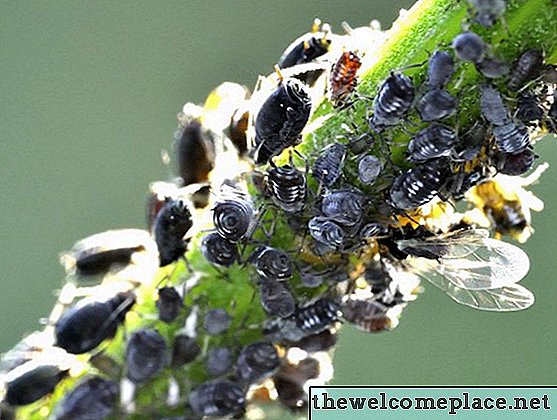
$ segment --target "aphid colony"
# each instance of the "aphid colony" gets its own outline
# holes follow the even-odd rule
[[[511,193],[501,180],[526,173],[534,166],[533,135],[545,130],[556,131],[557,105],[549,78],[555,70],[544,62],[543,51],[526,49],[513,64],[494,56],[488,43],[469,29],[456,36],[451,45],[432,52],[424,63],[405,69],[393,69],[379,85],[373,99],[359,94],[356,89],[365,51],[357,51],[353,34],[337,35],[316,20],[311,32],[294,41],[279,58],[275,76],[269,76],[251,98],[246,88],[226,82],[210,94],[203,108],[188,103],[180,115],[174,145],[178,179],[152,184],[147,209],[149,232],[133,229],[105,232],[80,241],[60,258],[69,277],[38,344],[29,336],[2,359],[3,392],[2,418],[8,418],[16,407],[28,405],[52,393],[60,383],[78,375],[72,390],[56,403],[52,419],[125,418],[126,414],[206,416],[237,416],[249,410],[249,402],[275,398],[294,411],[307,405],[307,387],[330,377],[330,361],[324,353],[336,344],[338,324],[344,320],[367,332],[384,332],[396,327],[403,309],[418,296],[421,277],[445,291],[456,302],[482,310],[511,311],[529,308],[535,297],[518,283],[528,273],[529,257],[516,246],[489,237],[489,230],[521,240],[530,229],[530,209],[540,210],[540,203],[527,204],[521,187]],[[301,144],[315,107],[322,100],[350,115],[358,107],[366,107],[366,121],[313,148]],[[475,89],[479,116],[465,126],[455,127],[455,119],[462,111],[454,83],[471,64],[482,81]],[[504,14],[505,1],[493,2],[471,1],[471,22],[491,29]],[[134,400],[144,384],[155,382],[166,397],[165,409],[154,413]],[[218,299],[218,289],[233,286],[249,301],[227,302]],[[410,137],[404,157],[395,158],[402,126]],[[451,206],[464,197],[469,201],[469,209],[462,215]],[[426,67],[426,78],[420,83],[407,73]],[[154,317],[142,316],[149,304]],[[53,362],[62,353],[66,363]]]

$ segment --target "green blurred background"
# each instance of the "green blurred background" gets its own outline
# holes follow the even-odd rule
[[[99,1],[79,4],[73,1],[5,1],[0,2],[0,169],[1,201],[0,332],[0,351],[5,351],[38,325],[39,318],[47,315],[55,300],[52,290],[60,286],[64,275],[58,263],[58,252],[69,248],[78,239],[108,229],[144,226],[146,189],[150,181],[165,179],[170,175],[160,158],[161,149],[169,148],[176,125],[175,115],[186,101],[202,102],[211,89],[226,80],[253,86],[258,74],[268,74],[284,48],[299,35],[307,31],[316,15],[339,31],[343,19],[354,27],[366,25],[375,17],[387,28],[402,8],[411,6],[412,0],[364,0],[345,2],[316,0],[300,2],[214,1]],[[532,270],[523,283],[535,292],[538,301],[531,310],[514,314],[484,313],[456,305],[448,297],[426,284],[426,291],[405,313],[399,327],[391,333],[368,335],[345,326],[336,354],[336,384],[555,384],[557,342],[555,260],[557,170],[551,167],[534,191],[547,202],[545,212],[533,216],[536,233],[524,247],[532,259]],[[535,148],[544,161],[557,162],[557,146],[551,137]]]

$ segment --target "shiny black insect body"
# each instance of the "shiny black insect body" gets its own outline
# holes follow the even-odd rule
[[[487,51],[487,45],[483,39],[478,35],[476,33],[467,31],[459,34],[453,40],[452,45],[456,55],[460,60],[476,63],[481,62],[484,58]]]
[[[240,382],[248,384],[259,382],[273,374],[276,369],[280,366],[281,360],[275,348],[272,344],[265,342],[257,342],[244,347],[241,351],[236,364],[236,376]]]
[[[94,349],[104,340],[113,337],[116,333],[118,326],[124,321],[126,313],[131,309],[135,302],[135,295],[131,292],[118,294],[114,297],[105,301],[82,300],[63,314],[56,324],[55,329],[56,345],[73,354],[81,354]]]
[[[222,334],[227,331],[231,324],[232,319],[224,309],[219,308],[207,311],[204,318],[204,323],[203,323],[205,331],[210,335],[218,335]]]
[[[526,91],[522,91],[518,97],[517,107],[515,112],[515,116],[521,121],[526,124],[531,123],[542,120],[544,114],[544,110],[541,103],[536,94],[532,92]]]
[[[485,27],[490,27],[494,25],[499,17],[504,13],[506,6],[506,0],[468,0],[471,5],[475,8],[476,12],[474,17],[474,21]]]
[[[329,218],[339,224],[346,226],[353,226],[360,222],[363,217],[365,206],[364,194],[354,188],[345,188],[347,189],[333,190],[323,195],[321,206],[321,211],[324,216]]]
[[[308,227],[310,235],[318,242],[334,250],[338,250],[343,246],[345,239],[345,235],[342,227],[329,218],[317,216],[309,220]]]
[[[502,77],[508,74],[510,70],[510,66],[506,61],[488,57],[484,59],[480,62],[476,64],[476,68],[484,77],[493,79]]]
[[[180,311],[183,306],[182,298],[178,292],[174,287],[163,287],[158,290],[158,298],[156,303],[159,313],[159,319],[164,322],[169,323],[173,322],[178,316]]]
[[[428,63],[427,76],[428,74],[427,86],[428,90],[441,89],[446,86],[446,85],[454,73],[455,69],[454,61],[451,55],[444,51],[436,51],[431,56]]]
[[[308,90],[302,83],[295,79],[287,79],[281,81],[279,85],[263,104],[257,115],[255,123],[255,137],[254,141],[255,149],[254,159],[256,164],[267,163],[270,158],[279,154],[287,148],[298,144],[301,139],[301,133],[309,118],[311,110],[311,99]]]
[[[219,417],[228,416],[241,413],[245,410],[246,401],[245,394],[240,384],[224,379],[219,379],[212,381],[206,382],[191,392],[188,397],[189,405],[195,413],[201,416]]]
[[[250,260],[258,273],[266,279],[285,280],[292,276],[292,263],[288,254],[282,250],[266,246],[266,247],[258,247],[250,257]]]
[[[182,366],[195,360],[200,353],[201,353],[201,349],[197,342],[194,338],[184,334],[180,334],[175,336],[174,341],[172,348],[171,365],[174,369]]]
[[[417,108],[420,118],[424,121],[433,121],[445,118],[455,113],[457,108],[457,99],[445,89],[434,89],[429,91],[418,101]]]
[[[523,174],[530,170],[533,166],[536,156],[534,152],[527,148],[521,152],[516,154],[501,154],[497,157],[496,166],[499,172],[500,173],[508,175],[515,176]]]
[[[161,267],[172,263],[184,255],[187,247],[187,242],[184,237],[193,225],[191,214],[185,202],[182,200],[167,199],[166,203],[159,212],[155,220],[153,228],[153,235],[159,250],[159,258]]]
[[[283,210],[287,213],[296,213],[301,211],[305,204],[307,193],[307,186],[305,174],[298,170],[291,164],[278,167],[272,167],[267,173],[266,184],[272,200],[275,205]]]
[[[273,279],[262,279],[259,285],[261,305],[267,314],[271,316],[276,316],[280,318],[286,318],[290,316],[294,313],[296,305],[295,299],[289,289],[283,283]]]
[[[504,103],[500,93],[492,86],[487,84],[485,84],[480,86],[480,105],[482,113],[485,119],[495,126],[503,126],[511,121],[508,109]]]
[[[330,187],[337,181],[341,174],[347,150],[346,145],[339,143],[334,143],[325,149],[315,161],[312,170],[313,177],[322,185],[326,187]]]
[[[452,128],[442,124],[437,123],[433,123],[418,132],[410,141],[408,147],[408,159],[413,162],[420,162],[444,156],[449,156],[458,140],[456,133]]]
[[[459,137],[459,143],[454,148],[454,153],[452,157],[453,160],[463,162],[472,160],[477,156],[487,137],[488,133],[488,125],[477,121],[469,130]]]
[[[214,167],[215,163],[215,146],[213,136],[201,124],[198,120],[192,120],[185,126],[180,128],[174,135],[174,141],[175,153],[178,164],[178,174],[182,179],[184,185],[189,185],[195,183],[200,183],[208,181],[208,176]]]
[[[327,32],[319,32],[317,31],[319,23],[316,24],[311,32],[303,35],[297,39],[290,45],[286,49],[281,56],[277,64],[282,69],[310,62],[322,56],[328,52],[331,42]]]
[[[522,53],[514,64],[511,70],[509,82],[509,86],[512,88],[520,88],[527,82],[537,78],[540,74],[543,67],[543,63],[544,59],[543,52],[537,49],[529,49]]]
[[[348,97],[354,90],[357,84],[357,73],[361,65],[361,61],[354,51],[348,51],[343,53],[332,68],[330,79],[331,99],[334,106],[341,106],[346,104],[346,100]]]
[[[218,233],[224,238],[232,242],[236,242],[250,235],[255,223],[255,211],[251,203],[245,199],[239,197],[232,199],[228,199],[218,202],[213,209],[213,221]]]
[[[239,258],[239,254],[236,243],[230,241],[222,237],[216,232],[212,232],[203,237],[201,245],[201,251],[205,258],[211,263],[218,266],[229,267],[235,263]]]
[[[414,100],[415,94],[415,90],[411,78],[401,73],[397,73],[391,72],[390,76],[383,82],[374,101],[373,108],[373,115],[369,122],[371,128],[376,131],[381,131],[385,126],[396,125],[410,108]]]
[[[430,163],[420,165],[408,170],[395,178],[390,190],[390,200],[392,205],[397,208],[403,210],[407,210],[415,208],[428,202],[436,196],[444,184],[448,173],[448,169],[442,161],[431,161]]]
[[[152,378],[162,371],[168,361],[168,351],[166,343],[162,336],[157,331],[150,329],[144,329],[136,331],[132,334],[128,341],[126,349],[126,354],[127,378],[136,384],[144,382]]]
[[[297,327],[302,331],[305,336],[321,333],[328,328],[339,319],[339,305],[333,301],[323,298],[321,298],[313,303],[298,310],[295,316],[295,322]]]
[[[522,152],[530,143],[530,139],[528,129],[521,123],[511,121],[501,126],[493,127],[493,132],[498,149],[502,152],[508,154],[516,154]]]
[[[9,405],[16,406],[20,406],[30,404],[53,392],[58,383],[68,375],[68,371],[54,365],[38,365],[32,362],[28,362],[28,365],[23,365],[18,369],[23,371],[13,378],[10,378],[5,384],[5,394],[4,399]]]
[[[383,165],[381,161],[375,156],[371,155],[367,155],[360,159],[358,166],[358,179],[364,184],[368,185],[374,183],[377,178],[383,169]]]
[[[226,347],[216,347],[209,350],[207,357],[207,373],[212,376],[220,376],[226,373],[230,368],[232,364],[232,353],[230,349]]]
[[[82,381],[61,400],[55,409],[53,415],[53,420],[102,420],[111,415],[116,405],[119,393],[118,384],[113,381],[107,380],[97,376],[92,376]]]

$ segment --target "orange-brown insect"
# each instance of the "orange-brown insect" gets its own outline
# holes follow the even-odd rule
[[[356,74],[361,66],[361,60],[355,53],[350,51],[351,52],[344,52],[334,66],[333,66],[330,78],[331,97],[331,101],[335,107],[346,105],[345,101],[349,94],[353,92],[357,84],[357,79]]]

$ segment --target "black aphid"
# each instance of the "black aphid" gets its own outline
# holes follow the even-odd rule
[[[297,347],[302,349],[309,353],[312,353],[321,351],[325,351],[333,347],[336,343],[338,339],[338,336],[330,330],[326,329],[320,333],[307,336],[298,341],[291,343],[291,347]]]
[[[296,305],[295,300],[291,292],[283,283],[273,279],[261,279],[259,286],[261,304],[266,313],[271,316],[276,316],[280,318],[286,318],[290,316],[294,313]]]
[[[408,144],[408,159],[413,162],[419,162],[443,156],[449,156],[453,148],[458,141],[457,135],[451,127],[438,123],[434,123],[417,132]]]
[[[335,322],[339,320],[339,305],[333,301],[323,298],[322,298],[309,305],[299,309],[295,315],[295,322],[297,327],[303,332],[305,336],[321,333],[328,328]]]
[[[492,58],[487,58],[476,64],[476,68],[484,77],[489,78],[499,78],[504,76],[508,74],[510,70],[509,64],[505,61]]]
[[[427,88],[430,90],[444,88],[454,73],[455,69],[454,61],[451,55],[445,51],[436,51],[429,59],[427,73],[428,77],[427,84]]]
[[[166,203],[159,212],[155,220],[153,228],[153,235],[159,250],[159,258],[161,267],[172,263],[184,255],[187,247],[187,242],[184,237],[193,225],[191,213],[184,200],[167,199]]]
[[[116,405],[119,393],[118,383],[95,376],[94,376],[82,381],[61,400],[55,409],[53,415],[53,420],[102,420],[111,415]]]
[[[431,121],[443,119],[455,113],[457,108],[457,102],[456,98],[444,89],[436,89],[428,91],[418,102],[417,108],[420,118],[424,121]]]
[[[171,365],[173,368],[177,368],[191,362],[197,358],[201,351],[200,347],[195,339],[187,335],[181,334],[175,336],[173,346],[172,348]]]
[[[344,319],[358,327],[360,329],[369,332],[379,332],[391,329],[390,321],[386,314],[389,308],[378,301],[368,300],[349,299],[343,303],[341,309]]]
[[[312,170],[313,177],[322,185],[326,187],[332,186],[340,176],[343,167],[347,149],[346,145],[339,143],[334,143],[326,148],[315,161]]]
[[[516,154],[501,154],[496,161],[496,166],[499,172],[500,173],[513,176],[524,174],[531,169],[536,158],[535,153],[529,149],[526,149],[521,152]]]
[[[505,10],[506,6],[506,0],[468,0],[469,3],[476,9],[476,13],[474,17],[474,20],[481,25],[488,28],[494,25],[499,17],[502,15]]]
[[[390,196],[391,204],[397,208],[403,210],[409,210],[420,206],[428,202],[436,196],[445,182],[448,173],[448,169],[443,162],[433,161],[427,164],[423,164],[408,170],[395,178],[390,190]]]
[[[231,368],[232,364],[232,353],[230,349],[226,347],[216,347],[208,350],[207,361],[207,373],[211,376],[220,376],[227,372]]]
[[[469,161],[476,157],[484,143],[488,134],[488,125],[479,121],[478,121],[467,131],[459,137],[459,143],[454,147],[455,152],[452,158],[456,161]]]
[[[232,319],[224,309],[218,308],[211,310],[207,311],[205,315],[203,324],[206,331],[209,335],[219,335],[227,331],[231,324]]]
[[[387,289],[392,280],[383,261],[380,259],[376,260],[371,260],[365,265],[364,278],[366,282],[370,287],[371,291],[374,295],[378,295],[384,293]]]
[[[382,224],[377,222],[368,222],[360,229],[359,236],[362,239],[371,239],[388,234],[388,228]]]
[[[527,91],[523,91],[519,94],[517,106],[515,113],[516,118],[525,123],[531,123],[537,121],[541,121],[544,114],[544,110],[537,96],[532,92]]]
[[[219,417],[226,416],[242,413],[245,409],[246,402],[245,393],[242,388],[238,383],[223,379],[206,382],[191,392],[188,397],[189,405],[195,413],[201,416]]]
[[[105,301],[83,300],[79,302],[73,307],[63,314],[56,324],[55,329],[56,345],[73,354],[81,354],[90,351],[97,347],[100,343],[106,339],[114,337],[118,327],[124,321],[126,313],[131,309],[135,302],[135,295],[131,292],[118,294],[114,297]]]
[[[275,370],[279,367],[281,360],[275,348],[272,344],[265,342],[256,342],[243,348],[238,358],[236,366],[236,376],[238,380],[244,383],[255,383],[259,382],[273,374]]]
[[[266,163],[272,157],[277,155],[287,148],[298,144],[301,139],[301,133],[307,122],[311,111],[311,99],[308,90],[302,83],[295,79],[287,79],[281,81],[279,85],[263,104],[257,115],[255,123],[255,152],[254,159],[256,164]]]
[[[333,284],[340,283],[349,279],[349,275],[346,268],[342,266],[328,266],[325,268],[320,270],[311,265],[307,265],[300,269],[301,282],[304,286],[312,288],[317,287],[324,283]]]
[[[501,126],[510,122],[510,117],[508,109],[504,103],[501,94],[492,86],[488,84],[484,84],[480,86],[480,105],[483,117],[495,126]]]
[[[179,313],[183,306],[182,298],[178,292],[174,287],[164,287],[159,289],[158,290],[158,298],[156,304],[159,314],[159,319],[164,322],[169,323],[174,321],[177,317]]]
[[[507,123],[507,124],[493,128],[493,132],[496,142],[497,147],[501,152],[509,154],[516,154],[522,152],[530,143],[530,139],[528,130],[521,122],[515,123],[511,121]]]
[[[316,241],[332,249],[337,250],[344,244],[345,237],[342,227],[337,224],[328,218],[319,216],[311,219],[308,224],[309,233]]]
[[[135,332],[129,338],[126,349],[126,362],[127,370],[126,375],[128,379],[134,383],[142,383],[152,378],[162,371],[168,361],[168,351],[166,343],[162,336],[157,331],[150,329],[143,329]]]
[[[487,51],[487,45],[481,37],[475,33],[471,32],[464,32],[457,35],[453,40],[452,45],[456,54],[459,59],[466,61],[477,63],[481,62],[484,58]]]
[[[514,64],[511,70],[509,85],[512,88],[520,88],[527,82],[537,78],[540,74],[543,67],[544,56],[542,51],[537,49],[530,49],[523,52]]]
[[[29,369],[24,365],[19,368],[23,371],[15,377],[7,380],[5,384],[5,393],[4,400],[9,404],[13,406],[18,406],[30,404],[53,392],[59,382],[68,375],[68,370],[61,369],[60,367],[52,365],[37,365],[30,361]]]
[[[201,245],[201,251],[205,258],[211,263],[218,266],[229,267],[239,259],[239,254],[236,243],[230,241],[221,237],[217,232],[212,232],[203,237]]]
[[[387,126],[396,125],[410,108],[415,96],[415,90],[411,78],[401,73],[391,72],[390,76],[383,82],[374,101],[373,108],[373,115],[369,123],[372,129],[378,131]]]
[[[204,128],[198,120],[192,120],[185,126],[180,128],[174,135],[174,141],[175,153],[178,164],[178,175],[183,179],[183,185],[189,185],[195,183],[201,183],[207,181],[209,173],[214,168],[215,162],[215,146],[213,136]]]
[[[251,203],[243,198],[238,197],[234,199],[227,199],[217,203],[213,209],[213,221],[218,233],[224,238],[232,242],[236,242],[250,235],[255,222],[255,211]]]
[[[358,177],[360,181],[364,184],[368,185],[373,183],[377,178],[381,172],[383,168],[383,164],[376,156],[370,155],[366,155],[359,161],[358,166]]]
[[[331,40],[328,35],[328,32],[318,32],[319,22],[312,27],[312,31],[303,35],[297,39],[285,49],[278,61],[277,65],[282,69],[310,62],[327,53],[331,44]]]
[[[268,190],[275,205],[288,213],[296,213],[302,210],[305,204],[307,192],[307,187],[305,174],[294,167],[292,163],[289,165],[285,165],[278,167],[272,167],[267,174],[266,181]]]
[[[347,226],[353,226],[359,222],[360,222],[363,216],[365,203],[364,196],[361,192],[353,188],[345,188],[347,189],[334,190],[324,194],[321,206],[321,210],[322,214],[339,224]]]
[[[341,106],[345,104],[348,97],[354,90],[357,84],[357,73],[362,64],[360,59],[355,52],[347,51],[342,54],[331,70],[330,81],[331,101],[334,106]]]
[[[269,247],[258,247],[250,257],[250,260],[258,273],[266,279],[285,280],[292,276],[292,263],[288,254],[282,250]]]

